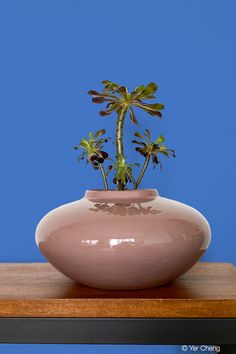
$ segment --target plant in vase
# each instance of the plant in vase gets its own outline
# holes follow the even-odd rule
[[[82,138],[79,144],[73,148],[80,151],[78,161],[84,160],[101,173],[104,189],[86,191],[84,198],[64,205],[49,212],[39,223],[36,230],[36,242],[43,255],[61,272],[72,279],[88,286],[106,289],[139,289],[161,285],[172,281],[192,267],[207,249],[210,241],[210,228],[206,219],[196,210],[182,203],[159,196],[157,189],[138,189],[149,165],[162,166],[161,157],[175,157],[175,151],[166,147],[164,137],[160,135],[152,139],[150,131],[146,128],[144,132],[136,131],[131,142],[137,153],[142,156],[143,162],[141,166],[136,162],[130,163],[125,153],[123,133],[126,119],[130,119],[132,123],[137,124],[136,108],[141,109],[150,115],[161,118],[164,105],[160,103],[151,103],[158,86],[154,83],[139,86],[131,92],[125,87],[109,81],[105,80],[103,90],[99,92],[92,90],[88,92],[92,97],[92,102],[99,104],[106,103],[106,109],[100,111],[100,116],[107,116],[113,113],[116,117],[115,146],[115,157],[110,155],[106,150],[106,145],[112,139],[106,136],[106,130],[102,129],[89,133],[87,138]],[[116,188],[110,189],[110,179]]]
[[[116,114],[116,134],[115,138],[116,146],[116,152],[115,161],[109,158],[112,163],[108,166],[106,174],[104,168],[104,163],[108,158],[108,152],[98,150],[103,148],[103,144],[110,139],[101,137],[105,134],[105,129],[101,129],[94,134],[90,131],[88,139],[83,138],[78,146],[73,147],[76,149],[82,149],[83,151],[78,158],[79,162],[86,157],[86,161],[90,163],[94,169],[100,169],[102,176],[105,190],[109,190],[107,178],[112,171],[116,171],[112,182],[117,186],[117,190],[124,190],[128,189],[126,184],[131,183],[131,189],[137,189],[151,160],[154,166],[161,163],[159,157],[161,155],[168,157],[172,156],[175,157],[175,151],[166,147],[164,144],[165,138],[161,135],[152,143],[150,132],[147,128],[144,133],[145,137],[139,132],[135,132],[135,139],[131,142],[138,145],[135,150],[145,158],[144,163],[136,180],[133,174],[133,167],[139,167],[139,163],[127,163],[127,157],[125,156],[124,147],[123,134],[125,119],[128,114],[130,119],[133,124],[138,124],[137,118],[133,107],[144,110],[147,114],[161,118],[163,117],[160,111],[164,109],[164,105],[160,103],[145,103],[144,100],[150,100],[155,99],[154,93],[156,92],[158,87],[154,82],[150,83],[146,86],[138,86],[135,90],[130,93],[127,88],[106,80],[103,81],[104,88],[102,92],[98,92],[92,89],[88,92],[92,97],[92,102],[99,104],[107,102],[106,109],[99,112],[101,116],[107,116],[115,112]]]

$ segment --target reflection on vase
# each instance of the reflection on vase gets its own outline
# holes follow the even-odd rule
[[[88,209],[94,212],[103,212],[109,215],[118,215],[122,216],[133,215],[145,215],[152,214],[152,215],[160,213],[162,211],[156,209],[151,206],[146,207],[141,205],[141,203],[95,203],[93,208]]]

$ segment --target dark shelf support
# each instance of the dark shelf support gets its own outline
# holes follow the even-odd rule
[[[165,318],[161,319],[153,318],[0,318],[0,343],[39,343],[88,344],[151,344],[170,345],[209,344],[218,343],[218,345],[236,344],[236,319],[179,319]]]

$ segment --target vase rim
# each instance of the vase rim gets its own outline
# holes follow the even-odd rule
[[[85,198],[93,201],[108,200],[130,201],[137,200],[147,200],[154,199],[159,195],[157,190],[155,189],[141,189],[137,190],[126,190],[122,191],[114,190],[87,190],[85,193]]]

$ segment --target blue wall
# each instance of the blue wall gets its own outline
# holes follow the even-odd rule
[[[51,0],[9,0],[0,2],[0,98],[1,137],[0,141],[1,159],[1,237],[0,262],[44,261],[34,244],[34,230],[39,219],[52,208],[81,197],[85,189],[101,187],[100,177],[89,168],[78,164],[72,147],[91,130],[106,127],[110,134],[114,129],[114,115],[102,119],[97,113],[100,106],[92,105],[86,93],[89,89],[98,88],[103,79],[113,80],[132,88],[138,84],[156,81],[159,85],[158,99],[166,105],[163,121],[140,113],[141,128],[146,127],[166,136],[169,146],[176,149],[177,159],[164,162],[164,170],[160,172],[150,170],[142,184],[142,188],[157,187],[161,195],[187,203],[197,208],[208,218],[213,231],[212,244],[204,259],[210,261],[235,262],[235,182],[236,178],[235,157],[235,123],[236,107],[235,92],[236,72],[235,68],[236,56],[235,40],[236,26],[236,4],[234,0],[225,2],[215,0],[201,1],[150,0],[145,2],[138,0],[101,1]],[[127,121],[126,139],[130,139],[135,128]],[[158,348],[148,347],[147,352],[159,352]],[[83,347],[83,353],[91,353],[89,347]],[[125,352],[132,352],[129,346]],[[6,347],[1,352],[8,353]]]

